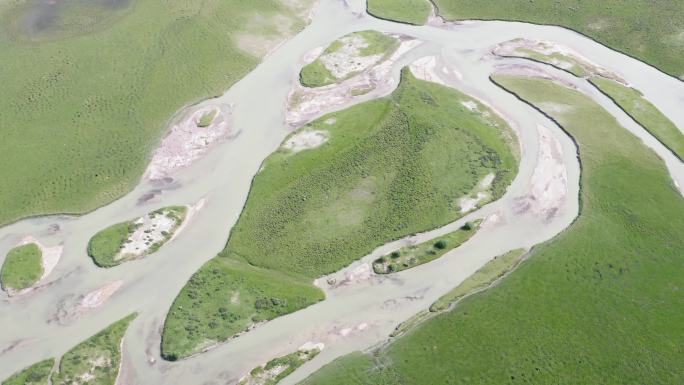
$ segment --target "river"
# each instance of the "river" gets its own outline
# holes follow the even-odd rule
[[[684,84],[643,63],[605,47],[577,33],[557,27],[505,22],[470,22],[445,26],[411,26],[372,18],[362,12],[365,1],[355,0],[350,4],[335,0],[324,0],[316,7],[310,26],[275,50],[255,69],[216,100],[203,102],[207,104],[234,104],[233,123],[240,133],[233,139],[221,144],[191,166],[176,173],[172,184],[157,184],[144,180],[125,197],[81,217],[53,216],[26,219],[0,229],[0,255],[30,234],[48,246],[64,243],[64,255],[50,277],[55,282],[42,290],[17,298],[0,297],[0,379],[42,359],[58,356],[116,320],[138,310],[139,316],[132,322],[124,340],[124,378],[135,384],[231,384],[257,365],[279,355],[288,354],[307,341],[326,343],[323,352],[284,381],[292,384],[333,359],[354,350],[365,349],[384,341],[397,324],[423,309],[497,255],[518,247],[530,247],[551,238],[569,225],[578,214],[579,165],[573,141],[545,117],[490,82],[488,77],[499,65],[522,63],[519,59],[500,59],[487,54],[493,45],[517,37],[548,40],[565,45],[629,81],[676,124],[684,128]],[[393,66],[392,75],[397,80],[400,68],[424,56],[432,55],[463,76],[450,84],[486,102],[502,114],[517,131],[522,148],[520,171],[504,197],[441,229],[388,244],[332,276],[340,281],[376,256],[408,241],[419,241],[460,226],[469,219],[490,217],[489,221],[468,243],[433,262],[386,277],[358,275],[347,284],[332,289],[319,279],[327,297],[325,301],[267,323],[231,341],[199,355],[172,364],[159,359],[160,328],[171,303],[192,273],[224,247],[228,232],[240,214],[253,177],[265,157],[275,150],[290,131],[284,123],[285,101],[297,77],[302,56],[315,47],[325,46],[344,34],[365,29],[402,33],[425,42],[405,55]],[[151,256],[110,269],[98,269],[86,254],[87,241],[97,230],[167,205],[192,204],[205,198],[205,205],[177,238]],[[567,175],[565,196],[555,215],[549,218],[520,210],[520,199],[533,189],[535,169],[548,160],[538,155],[555,142],[560,148],[556,161]],[[584,82],[560,71],[549,70],[591,95],[626,127],[660,155],[678,186],[684,186],[684,166],[673,155],[611,102]],[[118,279],[124,284],[102,307],[69,322],[51,322],[61,304]],[[152,191],[157,195],[141,204],[140,198]]]

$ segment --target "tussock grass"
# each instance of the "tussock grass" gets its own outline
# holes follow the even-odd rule
[[[548,102],[565,105],[568,109],[547,111],[577,140],[582,164],[581,215],[568,229],[550,241],[534,248],[528,258],[511,274],[494,287],[464,299],[453,310],[435,316],[383,350],[370,355],[358,353],[336,360],[308,379],[305,384],[377,384],[416,383],[491,384],[514,383],[557,384],[642,383],[676,384],[684,381],[681,365],[684,355],[680,347],[684,341],[684,315],[680,296],[675,294],[684,284],[683,239],[680,235],[684,230],[684,200],[673,186],[663,162],[637,138],[621,127],[613,117],[585,95],[547,80],[498,76],[494,80],[527,101],[543,108]]]

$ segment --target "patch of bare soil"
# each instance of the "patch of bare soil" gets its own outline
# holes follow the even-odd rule
[[[213,145],[231,137],[235,134],[230,125],[230,106],[207,106],[195,110],[188,113],[177,123],[172,126],[153,155],[152,159],[145,174],[146,178],[153,180],[161,180],[168,177],[178,170],[187,167],[207,153]],[[215,113],[212,122],[204,127],[200,127],[200,121],[204,115]]]
[[[66,324],[75,320],[86,314],[95,310],[103,305],[115,292],[119,290],[123,283],[123,280],[116,280],[101,287],[78,297],[70,296],[61,300],[58,305],[58,309],[49,322],[56,322],[60,324]]]
[[[524,39],[520,38],[500,43],[495,46],[491,49],[492,54],[502,57],[534,58],[530,52],[535,53],[544,57],[544,61],[558,68],[566,70],[570,70],[574,67],[579,67],[587,74],[584,76],[600,76],[615,80],[621,83],[626,84],[624,80],[614,73],[592,62],[587,58],[569,48],[559,44],[548,41]]]
[[[329,139],[329,134],[327,131],[315,130],[305,130],[297,133],[288,138],[284,143],[282,147],[296,153],[305,150],[319,147]]]
[[[551,220],[562,206],[567,194],[567,172],[562,159],[563,155],[560,143],[551,133],[547,127],[538,124],[539,142],[539,149],[537,165],[531,178],[529,194],[516,198],[517,210],[519,214],[528,212],[547,221]]]
[[[362,101],[387,95],[394,90],[394,81],[389,75],[394,63],[404,54],[419,45],[421,41],[402,35],[392,35],[400,39],[400,44],[396,51],[386,59],[369,67],[348,79],[341,82],[326,86],[314,88],[303,87],[298,81],[288,96],[285,120],[291,127],[298,127],[330,111],[348,106]],[[308,64],[307,60],[312,62],[322,50],[318,48],[303,57],[302,65]],[[340,72],[348,69],[341,68]]]

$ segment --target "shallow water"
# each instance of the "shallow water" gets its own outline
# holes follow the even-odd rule
[[[0,229],[0,258],[25,235],[33,235],[47,246],[64,243],[64,255],[48,280],[55,280],[50,286],[20,298],[0,297],[0,379],[43,358],[56,357],[104,327],[134,311],[140,312],[125,336],[124,367],[133,384],[215,384],[232,383],[256,365],[292,351],[306,341],[325,342],[325,350],[283,382],[292,383],[340,355],[383,342],[398,323],[425,308],[495,256],[517,247],[528,247],[549,239],[568,226],[577,214],[579,166],[572,141],[542,115],[491,83],[487,78],[500,64],[523,63],[519,60],[501,60],[487,54],[491,45],[517,37],[550,40],[568,46],[628,80],[680,127],[684,127],[684,84],[642,63],[600,45],[576,33],[560,28],[501,22],[473,22],[442,29],[428,26],[415,27],[376,19],[353,11],[363,9],[364,2],[359,0],[346,7],[342,1],[324,1],[316,8],[312,24],[272,53],[259,66],[219,98],[202,104],[234,104],[233,123],[240,132],[234,139],[214,148],[205,158],[176,174],[172,183],[141,182],[131,193],[107,206],[79,218],[58,216],[28,219]],[[436,55],[463,76],[452,85],[488,103],[508,119],[518,132],[523,151],[519,174],[503,198],[444,228],[410,238],[415,242],[452,230],[468,220],[498,213],[502,219],[497,225],[485,226],[468,243],[433,262],[394,275],[364,279],[332,289],[319,279],[328,299],[301,311],[273,320],[238,338],[192,358],[170,364],[159,359],[160,327],[173,299],[192,273],[224,247],[230,227],[235,223],[245,201],[252,178],[266,156],[277,148],[289,131],[283,120],[286,97],[297,77],[301,57],[315,47],[324,46],[346,33],[369,28],[414,36],[426,42],[403,57],[393,68],[395,83],[402,67],[423,56]],[[151,256],[110,269],[96,268],[86,253],[88,238],[104,227],[168,205],[193,204],[205,197],[207,203],[176,239]],[[516,211],[516,198],[528,193],[539,150],[538,123],[548,127],[561,146],[568,179],[568,194],[560,211],[549,220]],[[561,71],[551,71],[586,91],[664,159],[675,181],[684,187],[684,167],[673,155],[598,92]],[[49,322],[65,299],[70,300],[116,280],[123,280],[123,285],[103,307],[69,323]],[[407,241],[401,240],[384,246],[335,275],[339,282],[346,273]],[[3,351],[20,340],[20,345],[8,351]]]

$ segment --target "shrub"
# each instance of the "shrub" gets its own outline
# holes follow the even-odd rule
[[[438,240],[434,245],[434,247],[441,250],[446,248],[447,246],[447,242],[444,240]]]

